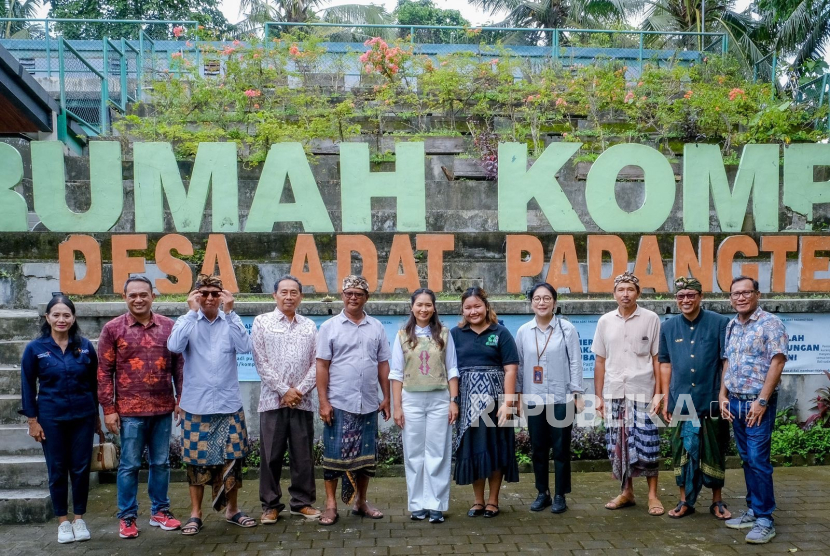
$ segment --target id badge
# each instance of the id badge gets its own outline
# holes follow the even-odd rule
[[[536,384],[543,384],[543,366],[533,366],[533,382]]]

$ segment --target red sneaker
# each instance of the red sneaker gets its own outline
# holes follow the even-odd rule
[[[121,538],[129,539],[138,537],[139,531],[137,527],[135,517],[128,517],[120,520],[120,529],[119,534]]]
[[[175,518],[173,514],[168,510],[162,510],[151,516],[149,523],[152,526],[159,527],[163,530],[168,531],[179,529],[181,525],[181,522]]]

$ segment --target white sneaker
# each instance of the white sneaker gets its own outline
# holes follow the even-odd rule
[[[73,528],[72,524],[68,521],[64,521],[59,525],[58,532],[58,542],[62,544],[75,542],[75,537],[73,532]]]
[[[83,519],[76,519],[72,524],[72,528],[74,535],[74,539],[77,541],[86,541],[90,539],[90,533]]]

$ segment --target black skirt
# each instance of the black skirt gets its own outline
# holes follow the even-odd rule
[[[519,482],[519,471],[516,456],[514,427],[485,426],[485,419],[481,419],[478,426],[471,426],[467,428],[462,437],[455,453],[456,460],[454,472],[454,478],[457,485],[468,485],[477,480],[487,478],[495,471],[501,470],[505,482]],[[495,407],[489,414],[489,422],[498,423],[497,411]]]

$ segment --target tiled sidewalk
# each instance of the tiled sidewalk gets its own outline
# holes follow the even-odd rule
[[[146,485],[142,485],[139,539],[120,540],[115,515],[115,485],[105,485],[92,490],[87,521],[93,536],[90,542],[60,545],[56,542],[56,520],[45,525],[0,526],[0,551],[4,556],[53,554],[122,555],[213,554],[264,555],[451,554],[455,553],[506,554],[525,552],[583,555],[641,554],[691,555],[768,554],[830,555],[830,467],[807,468],[776,468],[775,475],[778,510],[775,515],[778,536],[768,545],[755,546],[744,543],[745,532],[729,530],[707,512],[709,491],[702,492],[697,514],[680,520],[647,516],[645,480],[636,481],[637,506],[613,512],[602,507],[615,493],[617,483],[606,473],[575,474],[573,492],[568,499],[570,510],[562,515],[528,512],[529,504],[535,497],[532,475],[521,475],[521,483],[504,485],[501,500],[502,514],[495,519],[469,518],[464,515],[472,500],[471,487],[451,487],[451,508],[443,525],[409,521],[405,505],[405,484],[402,478],[373,479],[369,498],[387,515],[378,521],[350,516],[341,505],[340,521],[330,528],[285,515],[276,524],[244,530],[225,522],[218,514],[207,514],[203,531],[195,537],[184,537],[178,532],[165,532],[149,526]],[[726,500],[733,512],[743,508],[743,476],[740,470],[730,470],[727,476]],[[243,510],[258,518],[260,511],[255,480],[245,482],[241,498]],[[186,519],[187,486],[178,482],[170,487],[173,512]],[[667,510],[676,502],[676,490],[671,473],[661,474],[662,500]],[[318,495],[323,493],[322,484],[318,483]]]

